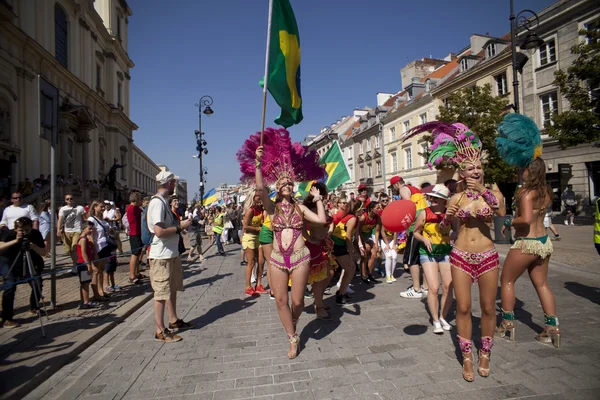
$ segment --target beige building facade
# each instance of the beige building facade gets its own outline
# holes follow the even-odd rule
[[[148,156],[137,146],[133,143],[132,147],[133,155],[133,168],[132,189],[136,190],[145,195],[151,195],[157,192],[156,176],[160,171],[160,169],[149,156]]]
[[[130,70],[134,65],[128,54],[128,21],[132,13],[125,0],[61,0],[51,1],[29,0],[5,0],[0,3],[0,149],[0,178],[7,178],[13,191],[22,180],[50,174],[50,143],[40,137],[40,123],[38,75],[59,90],[57,127],[56,175],[73,176],[83,180],[102,180],[114,163],[127,166],[117,172],[116,181],[117,188],[125,192],[126,187],[132,187],[133,171],[133,131],[138,128],[129,117],[130,107],[129,100]]]

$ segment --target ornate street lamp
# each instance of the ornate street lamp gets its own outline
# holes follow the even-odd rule
[[[202,203],[204,195],[204,183],[205,185],[204,175],[207,174],[207,170],[203,166],[202,156],[208,154],[208,149],[206,148],[207,142],[202,137],[204,133],[201,128],[202,124],[202,114],[204,114],[208,117],[214,113],[214,112],[210,106],[213,104],[213,100],[211,96],[206,95],[200,98],[199,102],[194,105],[199,108],[199,130],[195,131],[196,142],[197,144],[196,149],[199,153],[195,157],[199,159],[199,180],[200,202]]]

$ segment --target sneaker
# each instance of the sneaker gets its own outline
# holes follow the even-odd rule
[[[371,283],[376,284],[380,283],[379,281],[374,278],[372,274],[368,274],[367,279],[368,277],[368,279]]]
[[[350,284],[346,290],[347,293],[350,294],[354,294],[355,292],[351,287],[351,286]]]
[[[256,293],[254,289],[252,288],[248,288],[245,290],[245,294],[249,296],[253,296],[257,294]]]
[[[336,304],[343,305],[348,303],[348,297],[345,295],[339,294],[339,292],[337,292],[336,295],[336,301],[335,299]]]
[[[116,285],[114,285],[113,288],[115,291],[118,290],[122,289],[121,288],[120,286]]]
[[[241,261],[240,264],[240,266],[244,266],[248,264],[247,263],[246,261]]]
[[[251,284],[255,284],[257,281],[257,279],[255,275],[253,274],[251,278]]]
[[[174,333],[170,332],[167,328],[161,333],[155,333],[155,341],[157,341],[165,343],[172,343],[177,342],[182,340],[182,338]]]
[[[436,334],[443,334],[444,331],[440,322],[441,321],[433,321],[433,332]]]
[[[571,221],[570,226],[575,226],[574,222],[572,222]]]
[[[305,292],[304,296],[306,299],[310,299],[314,298],[314,297],[311,291],[307,289]]]
[[[91,309],[98,307],[98,303],[96,303],[91,301],[88,303],[81,303],[78,307],[78,309],[82,310]]]
[[[172,332],[177,332],[181,330],[191,329],[195,326],[194,324],[187,322],[182,321],[184,320],[179,319],[174,323],[169,323],[169,330]]]
[[[392,275],[391,277],[393,282],[396,282],[398,280]]]
[[[421,294],[422,292],[423,296],[427,296],[428,294],[428,289],[426,288],[421,287]]]
[[[261,293],[263,294],[268,293],[266,289],[261,285],[257,285],[256,290],[255,288],[255,293]]]
[[[441,325],[443,330],[448,331],[450,331],[452,327],[451,326],[444,318],[440,318],[439,321]]]
[[[272,291],[269,291],[269,297],[271,300],[275,300],[275,296],[274,296]]]
[[[108,286],[106,289],[106,291],[110,292],[114,292],[115,290],[116,289],[112,286]]]
[[[569,224],[567,220],[566,220],[563,222],[565,223],[563,224],[568,226]]]
[[[4,320],[2,325],[3,327],[8,329],[17,328],[21,326],[21,324],[16,321],[12,320]]]
[[[387,276],[386,279],[386,283],[390,284],[393,283],[392,277],[391,276]]]
[[[404,298],[416,299],[420,299],[423,298],[423,294],[424,293],[415,291],[413,287],[411,286],[409,289],[403,292],[400,292],[400,296]]]
[[[324,292],[324,294],[331,294],[331,288],[329,287],[327,287]]]

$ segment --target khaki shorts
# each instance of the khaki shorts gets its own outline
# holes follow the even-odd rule
[[[76,250],[81,233],[79,232],[63,232],[61,236],[62,241],[65,252],[69,253]]]
[[[171,293],[184,288],[181,260],[179,256],[171,259],[150,259],[150,277],[151,285],[154,291],[154,300],[169,300]]]

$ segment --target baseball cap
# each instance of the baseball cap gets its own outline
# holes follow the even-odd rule
[[[164,185],[175,178],[175,176],[173,173],[166,171],[161,171],[160,173],[156,175],[156,180],[158,185]]]
[[[400,182],[402,180],[401,177],[397,176],[393,176],[390,180],[390,185],[394,185],[396,183]]]
[[[358,187],[358,191],[366,190],[367,188],[368,187],[364,184],[360,184]]]

